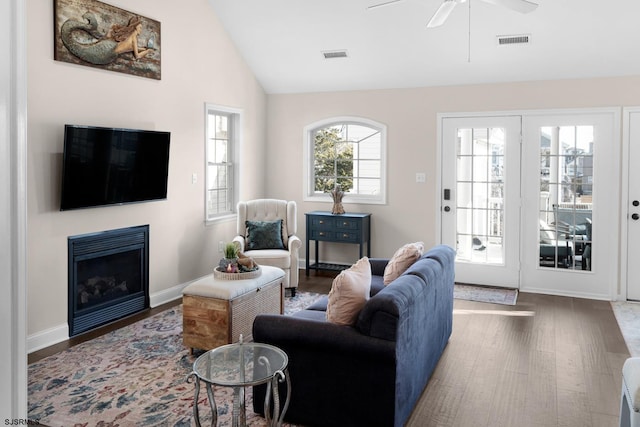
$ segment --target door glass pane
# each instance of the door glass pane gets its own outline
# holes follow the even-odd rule
[[[456,230],[457,246],[457,259],[476,263],[495,264],[504,264],[504,163],[505,131],[501,128],[465,128],[458,129],[456,184],[457,193],[456,198],[457,226]]]
[[[593,200],[592,202],[594,126],[555,126],[541,128],[539,149],[540,158],[539,261],[540,267],[586,270],[591,271],[592,222]]]

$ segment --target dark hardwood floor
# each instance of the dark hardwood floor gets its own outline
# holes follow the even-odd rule
[[[629,354],[609,302],[554,296],[519,293],[517,306],[504,306],[458,300],[454,304],[454,321],[453,332],[448,345],[428,385],[408,422],[407,427],[447,426],[464,427],[517,427],[610,427],[618,426],[622,366]]]
[[[613,427],[618,425],[622,366],[629,354],[609,302],[555,296],[520,293],[516,306],[508,306],[455,300],[453,333],[441,359],[406,426],[411,427],[572,427]],[[159,312],[181,302],[175,301],[29,355],[29,363]],[[308,278],[301,269],[299,291],[328,293],[335,273],[313,272]]]

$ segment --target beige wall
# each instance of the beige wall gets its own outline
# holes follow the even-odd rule
[[[288,160],[286,168],[270,167],[267,179],[267,188],[270,195],[298,201],[298,216],[302,225],[300,235],[304,239],[304,212],[314,210],[331,210],[331,203],[309,203],[302,200],[303,127],[322,119],[339,116],[360,116],[388,125],[388,205],[344,205],[348,212],[372,212],[372,257],[389,257],[401,245],[410,241],[422,240],[429,246],[439,239],[435,225],[436,217],[437,113],[623,106],[640,105],[640,76],[633,77],[464,86],[351,92],[282,95],[268,95],[267,158],[269,165],[277,164],[285,152]],[[356,260],[358,247],[350,245],[321,245],[320,258],[329,261],[341,261]],[[415,172],[427,172],[427,184],[415,183]]]
[[[424,240],[429,246],[438,240],[436,226],[436,117],[438,113],[640,105],[640,77],[389,90],[266,96],[224,32],[206,0],[192,0],[187,7],[178,7],[172,0],[138,0],[134,5],[122,0],[108,2],[162,22],[162,81],[157,81],[53,61],[53,1],[31,0],[27,3],[28,33],[28,336],[67,324],[67,236],[142,224],[151,224],[150,288],[153,295],[208,273],[218,257],[216,242],[232,238],[234,222],[206,227],[203,221],[204,199],[204,138],[204,102],[243,108],[245,115],[241,198],[248,199],[264,195],[298,201],[299,236],[305,239],[304,212],[317,209],[330,210],[331,203],[308,203],[302,201],[302,173],[303,127],[313,122],[335,116],[362,116],[388,125],[388,205],[345,205],[349,212],[372,212],[373,256],[390,256],[397,247],[410,240]],[[172,140],[168,200],[135,205],[59,212],[63,125],[67,123],[165,130],[172,131]],[[356,258],[356,248],[349,245],[325,245],[321,258],[338,262]],[[427,172],[427,184],[415,183],[415,172]],[[194,171],[200,178],[196,186],[190,183]]]
[[[27,6],[28,87],[28,335],[39,333],[67,323],[67,236],[144,224],[150,224],[150,291],[152,295],[208,273],[218,258],[217,241],[232,239],[235,222],[206,227],[204,221],[204,106],[206,102],[244,109],[245,116],[242,158],[246,168],[242,179],[241,196],[248,198],[264,194],[264,147],[266,95],[230,41],[206,0],[192,0],[180,6],[174,0],[112,0],[108,3],[162,22],[162,79],[159,81],[53,61],[53,0],[29,0]],[[168,200],[142,204],[59,212],[63,140],[63,127],[65,123],[171,131],[171,143]],[[198,173],[198,184],[191,184],[192,173]]]

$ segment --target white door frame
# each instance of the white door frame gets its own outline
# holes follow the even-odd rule
[[[619,301],[626,301],[628,293],[628,268],[629,264],[628,255],[628,246],[629,242],[628,235],[629,230],[628,213],[628,208],[630,201],[629,193],[630,155],[630,120],[631,114],[640,113],[640,106],[636,107],[627,107],[623,108],[622,119],[622,139],[621,162],[621,187],[620,218],[620,246],[619,251],[620,255],[619,286],[617,287],[616,298]]]
[[[434,205],[436,209],[435,233],[438,243],[442,243],[442,237],[441,232],[442,228],[441,211],[443,205],[442,194],[443,190],[442,175],[442,155],[443,151],[442,128],[443,118],[450,118],[513,116],[521,116],[524,121],[527,116],[563,114],[614,113],[618,119],[614,126],[618,126],[614,131],[614,142],[618,143],[613,147],[616,158],[620,159],[621,153],[619,121],[620,123],[620,108],[606,107],[602,108],[589,108],[522,110],[477,112],[437,113],[437,140],[436,155],[438,160],[436,169],[437,185]],[[617,252],[616,279],[610,285],[609,295],[611,299],[620,299],[621,294],[626,297],[626,277],[621,276],[626,270],[626,260],[622,260],[622,247],[626,248],[626,230],[626,211],[620,214],[620,221],[614,229],[621,231],[620,246],[616,248]],[[622,191],[620,199],[626,201],[628,169],[628,165],[620,161],[622,168],[621,185]],[[618,205],[619,211],[623,211],[621,203]],[[640,111],[638,106],[634,111]],[[625,146],[623,141],[623,155]],[[616,282],[621,283],[618,287]],[[625,262],[623,269],[621,265]],[[628,149],[628,140],[626,148]]]
[[[0,384],[0,412],[2,419],[25,419],[27,414],[26,285],[26,230],[27,210],[26,193],[27,101],[26,0],[0,1],[0,53],[4,59],[0,64],[0,120],[0,173],[2,177],[0,181],[0,266],[0,309],[2,320],[0,324],[0,341],[5,343],[0,350],[0,375],[3,380]]]
[[[620,253],[617,239],[619,230],[619,216],[615,209],[620,209],[620,180],[619,168],[620,164],[620,108],[586,108],[538,111],[526,115],[523,119],[524,144],[530,144],[522,149],[523,157],[539,155],[539,127],[548,123],[565,123],[570,126],[574,124],[595,124],[597,133],[608,131],[596,145],[594,159],[594,201],[593,220],[595,225],[593,233],[594,244],[593,251],[594,269],[589,272],[574,270],[547,268],[540,268],[537,261],[533,261],[538,251],[537,245],[533,246],[533,239],[537,239],[540,234],[539,227],[531,222],[538,217],[539,197],[532,197],[531,187],[525,187],[533,184],[539,190],[539,177],[534,182],[523,179],[523,209],[522,224],[523,242],[530,245],[522,248],[523,257],[521,275],[521,291],[602,300],[615,300],[619,278]],[[539,173],[539,168],[531,170],[532,162],[523,162],[522,172],[529,178]],[[600,224],[607,224],[606,229]],[[611,140],[611,146],[606,145]]]

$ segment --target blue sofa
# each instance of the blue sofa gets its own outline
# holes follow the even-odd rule
[[[371,259],[372,273],[371,297],[362,310],[354,326],[337,325],[326,321],[327,296],[294,316],[272,315],[258,315],[253,324],[254,341],[276,345],[289,355],[289,373],[292,387],[290,403],[285,416],[285,421],[306,426],[401,426],[405,424],[424,389],[449,339],[452,329],[454,274],[454,249],[440,244],[428,251],[399,277],[387,286],[381,282],[387,260]],[[254,411],[263,415],[265,386],[256,386],[254,390]],[[280,392],[286,393],[284,386]]]

